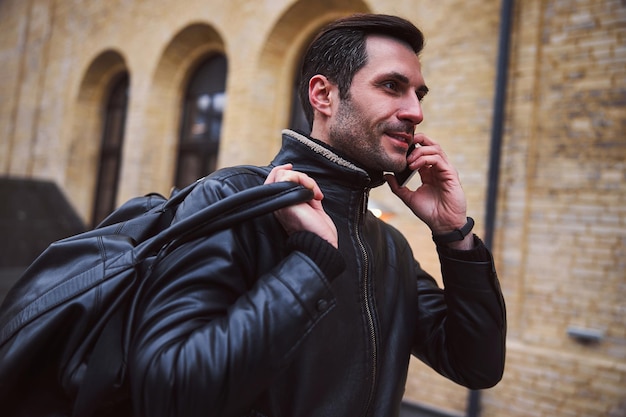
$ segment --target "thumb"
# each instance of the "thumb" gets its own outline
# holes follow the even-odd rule
[[[397,180],[393,174],[385,174],[385,178],[387,183],[393,194],[397,196],[404,204],[408,206],[413,192],[405,186],[400,186]]]
[[[398,183],[396,177],[392,174],[385,174],[385,176],[384,177],[388,185],[393,193],[399,197],[401,197],[401,196],[406,189],[406,187],[401,187]]]

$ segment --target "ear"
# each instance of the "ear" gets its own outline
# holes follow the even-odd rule
[[[320,74],[317,74],[310,79],[309,84],[309,100],[313,108],[314,112],[319,112],[328,117],[332,114],[332,110],[331,105],[336,93],[335,90],[335,86],[324,76]]]

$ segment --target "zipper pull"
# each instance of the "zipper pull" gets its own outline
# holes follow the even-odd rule
[[[362,219],[364,219],[367,213],[368,209],[369,192],[370,190],[369,189],[365,189],[363,193],[362,203],[361,212]]]

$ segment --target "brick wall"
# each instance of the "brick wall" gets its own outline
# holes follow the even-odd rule
[[[509,309],[509,363],[503,384],[488,394],[489,406],[512,406],[514,415],[553,416],[626,416],[626,308],[625,297],[626,269],[624,264],[626,233],[626,133],[624,124],[626,99],[624,38],[626,25],[626,7],[619,1],[543,1],[517,3],[506,140],[503,158],[503,186],[501,190],[498,242],[500,269]],[[599,331],[605,335],[599,343],[584,345],[567,335],[570,327]],[[495,410],[484,415],[499,415]]]

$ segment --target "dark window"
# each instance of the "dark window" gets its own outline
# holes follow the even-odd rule
[[[101,145],[96,191],[92,221],[94,225],[98,224],[115,208],[121,160],[121,155],[127,109],[129,80],[128,74],[124,73],[114,80],[106,105],[104,115],[104,124]]]
[[[182,113],[175,186],[181,188],[210,173],[216,169],[222,123],[222,119],[226,101],[226,95],[225,88],[226,84],[227,62],[223,55],[215,55],[203,62],[194,73],[190,79],[185,95]]]

